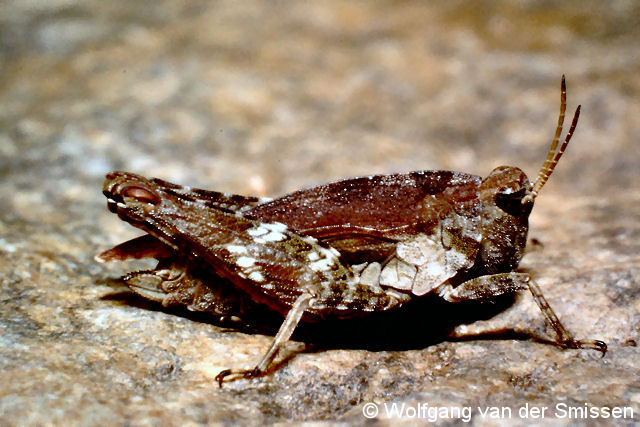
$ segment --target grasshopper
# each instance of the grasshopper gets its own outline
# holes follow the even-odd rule
[[[134,292],[165,305],[185,305],[190,310],[210,312],[224,319],[240,320],[259,310],[275,311],[285,318],[268,350],[256,366],[248,370],[224,370],[215,377],[221,386],[224,380],[255,377],[265,372],[301,321],[349,318],[394,309],[423,295],[434,294],[451,303],[474,300],[484,301],[505,294],[528,290],[557,336],[557,346],[573,349],[593,349],[606,354],[607,344],[598,340],[577,340],[562,324],[529,274],[516,271],[526,246],[529,214],[539,193],[561,158],[576,128],[580,112],[579,105],[564,140],[560,143],[566,108],[566,87],[563,75],[558,123],[548,154],[533,185],[518,167],[499,166],[486,177],[451,171],[425,171],[351,178],[297,191],[272,200],[195,189],[125,172],[108,173],[103,189],[110,211],[147,234],[123,243],[95,257],[99,262],[148,257],[158,258],[157,268],[128,274],[122,279]]]

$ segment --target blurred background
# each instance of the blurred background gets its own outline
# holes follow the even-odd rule
[[[633,346],[640,336],[640,297],[638,292],[640,197],[640,3],[633,1],[321,1],[66,1],[3,0],[0,5],[0,366],[7,377],[0,389],[0,417],[10,424],[17,422],[124,422],[319,419],[360,420],[359,404],[374,399],[464,403],[545,401],[558,392],[571,401],[640,407],[639,359]],[[524,267],[535,271],[559,315],[581,337],[594,335],[614,345],[605,363],[548,346],[506,340],[439,344],[401,353],[335,350],[297,356],[274,377],[229,385],[235,394],[220,393],[211,379],[220,368],[251,365],[268,346],[270,336],[226,334],[210,325],[142,303],[103,298],[119,289],[114,279],[128,270],[126,265],[100,266],[92,255],[139,233],[106,211],[101,189],[105,173],[121,169],[207,189],[271,197],[343,177],[424,169],[458,170],[485,176],[497,165],[519,166],[533,179],[543,161],[556,126],[562,74],[567,77],[568,116],[582,103],[582,114],[572,143],[537,202],[532,218],[532,233],[544,246],[526,257]],[[548,334],[534,305],[520,299],[514,308],[470,332],[520,326]],[[563,373],[540,369],[552,359]]]

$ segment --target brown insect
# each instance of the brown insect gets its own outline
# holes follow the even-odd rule
[[[228,319],[242,319],[254,312],[266,309],[280,313],[285,319],[266,354],[252,370],[223,370],[216,378],[221,385],[226,378],[254,377],[264,372],[300,322],[353,317],[392,309],[427,294],[436,294],[448,302],[490,299],[497,296],[528,289],[557,336],[557,344],[564,348],[593,349],[605,354],[607,345],[599,340],[576,340],[561,323],[528,273],[515,272],[524,252],[528,230],[528,218],[537,195],[557,165],[575,130],[580,112],[579,105],[563,143],[559,145],[566,108],[566,85],[562,77],[559,122],[546,159],[533,185],[519,168],[502,166],[493,170],[486,178],[452,171],[426,171],[352,178],[302,190],[271,200],[189,188],[124,172],[109,173],[103,189],[110,211],[147,234],[119,245],[95,257],[100,262],[153,256],[159,261],[156,269],[131,273],[123,278],[134,292],[165,305],[182,304],[195,311],[207,311]]]

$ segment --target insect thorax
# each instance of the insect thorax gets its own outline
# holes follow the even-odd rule
[[[512,271],[517,267],[524,253],[528,230],[528,218],[533,204],[523,204],[522,200],[529,192],[531,186],[527,177],[518,167],[503,167],[495,168],[488,177],[484,179],[480,187],[482,242],[476,267],[481,267],[483,274],[491,274]]]

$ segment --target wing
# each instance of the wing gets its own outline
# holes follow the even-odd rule
[[[386,260],[394,251],[398,241],[418,233],[431,234],[442,219],[453,213],[460,218],[462,239],[478,242],[480,238],[477,220],[479,213],[478,188],[482,179],[478,176],[447,171],[419,171],[403,174],[395,174],[353,178],[305,189],[271,200],[217,192],[181,186],[155,178],[149,181],[157,189],[185,203],[194,202],[229,213],[238,212],[248,218],[258,221],[283,223],[292,231],[300,235],[313,237],[338,250],[344,263],[353,264]],[[112,255],[105,252],[99,256],[101,260],[106,260],[105,256]],[[150,249],[147,254],[154,255]]]
[[[381,175],[348,179],[298,191],[264,203],[256,204],[243,211],[243,215],[264,221],[277,221],[286,224],[297,233],[314,237],[337,249],[347,263],[367,262],[384,259],[394,251],[396,243],[406,237],[420,233],[431,234],[444,217],[458,216],[466,238],[476,242],[480,240],[478,191],[481,180],[479,176],[447,171],[418,171],[404,174]]]
[[[171,258],[174,254],[172,248],[161,242],[151,235],[147,234],[124,242],[95,256],[95,260],[99,262],[120,261],[131,259],[151,258],[162,259]]]

